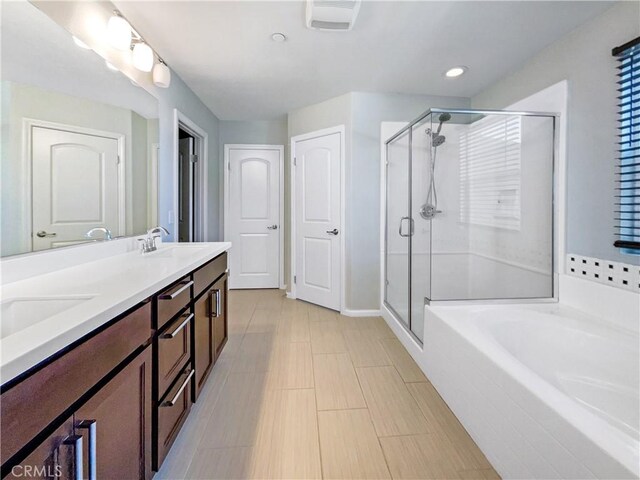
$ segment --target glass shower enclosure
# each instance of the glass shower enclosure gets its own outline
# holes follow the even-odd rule
[[[449,304],[462,301],[491,302],[524,302],[552,300],[554,296],[554,165],[557,115],[551,113],[445,109],[431,109],[386,140],[384,279],[384,305],[418,341],[423,341],[425,304]]]

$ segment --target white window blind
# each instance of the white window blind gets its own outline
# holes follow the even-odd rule
[[[622,46],[615,48],[612,53],[618,58],[618,137],[617,141],[618,159],[616,165],[616,197],[615,222],[617,238],[614,245],[629,253],[640,253],[640,37]]]
[[[515,230],[520,230],[521,212],[521,118],[516,116],[501,115],[486,117],[469,125],[460,136],[460,221],[466,223]]]

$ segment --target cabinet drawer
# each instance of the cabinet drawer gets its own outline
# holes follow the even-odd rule
[[[3,464],[88,391],[138,348],[148,342],[151,336],[151,304],[148,302],[34,373],[7,391],[2,393],[0,401],[1,434],[2,440],[1,458]],[[34,399],[37,399],[37,408],[34,408]]]
[[[180,372],[180,368],[189,360],[191,353],[191,327],[194,316],[189,309],[168,325],[166,329],[158,335],[157,343],[158,365],[157,375],[159,396],[162,397],[167,389],[173,382]]]
[[[194,285],[194,297],[197,297],[201,293],[227,270],[227,253],[225,252],[205,265],[201,267],[193,273]]]
[[[159,403],[158,408],[156,459],[154,470],[158,470],[163,461],[170,449],[181,428],[187,417],[191,407],[191,384],[194,374],[194,370],[188,364],[164,397]]]
[[[193,282],[189,275],[181,279],[156,296],[157,300],[157,329],[159,330],[181,310],[189,304],[191,299],[191,289]]]

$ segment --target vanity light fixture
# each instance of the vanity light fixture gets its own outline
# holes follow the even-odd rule
[[[152,75],[154,84],[159,87],[164,88],[168,88],[170,84],[171,80],[171,72],[167,65],[165,64],[163,60],[159,58],[159,62],[154,65]]]
[[[85,43],[77,37],[72,35],[72,38],[75,44],[80,48],[89,50],[92,48]]]
[[[127,50],[130,48],[132,37],[132,28],[128,21],[120,15],[119,11],[114,11],[114,14],[110,18],[107,25],[107,32],[109,43],[115,48],[119,50]]]
[[[158,87],[165,88],[169,86],[171,79],[171,72],[166,64],[153,50],[145,41],[142,37],[122,15],[119,11],[114,10],[112,15],[109,19],[107,25],[107,39],[110,45],[123,52],[123,62],[128,65],[132,65],[137,69],[143,72],[152,72],[153,83]],[[84,48],[91,48],[73,36],[75,43]],[[112,70],[119,71],[117,67],[107,61],[107,66]],[[155,62],[157,56],[158,62]]]
[[[152,70],[154,62],[154,54],[152,49],[145,42],[135,43],[133,50],[132,58],[132,62],[135,68],[144,72],[149,72]]]
[[[109,62],[107,61],[105,61],[105,63],[108,69],[112,71],[118,72],[119,70],[118,68]]]
[[[445,76],[448,78],[456,78],[464,74],[468,69],[467,67],[463,66],[455,66],[457,67],[453,67],[446,71]]]

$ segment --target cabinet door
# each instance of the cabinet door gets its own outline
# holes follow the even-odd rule
[[[83,478],[94,479],[151,479],[151,348],[147,348],[113,378],[79,409],[74,414],[75,433],[82,436],[83,441],[84,473]]]
[[[82,439],[73,435],[73,423],[71,417],[31,452],[23,461],[9,469],[7,473],[3,478],[13,480],[26,478],[44,480],[51,480],[74,479],[78,477],[77,470],[82,468]]]
[[[223,275],[211,288],[213,292],[212,298],[215,302],[212,308],[213,332],[213,346],[214,358],[217,359],[226,343],[227,339],[227,275]]]
[[[209,289],[194,305],[194,333],[193,352],[195,375],[194,401],[198,397],[201,390],[204,385],[213,365],[215,358],[215,353],[213,349],[213,340],[214,336],[212,318],[213,293]]]

